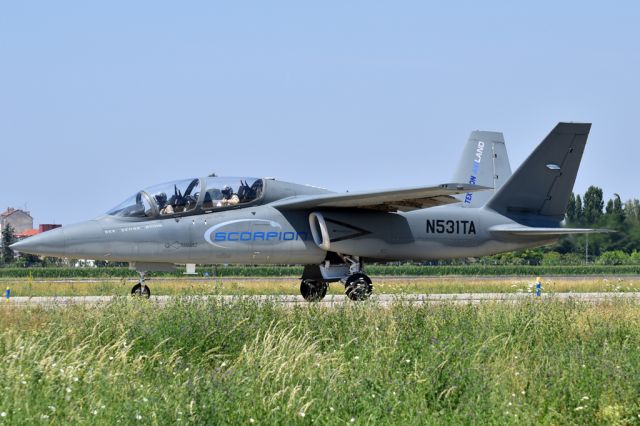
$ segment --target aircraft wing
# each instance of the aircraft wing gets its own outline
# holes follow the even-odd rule
[[[369,191],[338,194],[304,195],[291,197],[273,202],[272,206],[280,210],[286,210],[320,208],[358,208],[390,212],[401,211],[409,211],[460,202],[453,195],[492,189],[487,187],[468,184],[449,183],[431,187],[418,187],[376,191]]]
[[[524,236],[558,236],[570,234],[584,234],[605,233],[616,232],[611,230],[605,229],[579,228],[569,228],[531,227],[516,225],[497,225],[499,226],[494,226],[489,229],[492,233],[497,233]]]

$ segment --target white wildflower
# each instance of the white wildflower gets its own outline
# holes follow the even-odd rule
[[[359,360],[360,357],[359,356],[355,356],[354,359],[355,360]]]
[[[7,413],[3,411],[4,412],[0,412],[0,417],[6,417],[7,415]]]
[[[249,420],[250,423],[254,423],[255,421],[255,419],[251,418]]]
[[[95,417],[96,416],[98,412],[97,410],[93,410],[92,413]]]
[[[142,418],[142,416],[138,414],[137,413],[135,417],[137,420],[141,420]]]
[[[71,391],[71,388],[67,387],[66,389],[66,393],[71,393],[72,389]]]
[[[582,401],[589,400],[589,397],[587,396],[583,396],[581,399]]]
[[[584,409],[586,407],[582,406],[579,406],[575,408],[574,411],[580,411]]]
[[[300,414],[299,412],[300,417],[305,417],[305,413],[301,411]]]
[[[329,407],[330,412],[334,412],[335,411],[334,407]]]
[[[350,420],[351,423],[354,423],[355,422],[355,418],[352,417]]]
[[[522,393],[520,394],[525,395],[525,391],[524,390],[520,392]]]
[[[74,377],[73,381],[74,379],[74,382],[78,382],[79,380],[79,378],[78,377]]]
[[[114,357],[112,356],[110,356],[109,359],[111,361],[113,361]]]
[[[406,363],[410,363],[412,361],[410,359],[406,359],[405,361]]]
[[[40,416],[42,417],[40,418],[44,420],[49,419],[49,415],[43,414]]]

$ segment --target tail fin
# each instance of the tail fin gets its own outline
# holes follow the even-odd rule
[[[587,123],[559,123],[492,198],[487,204],[488,207],[520,223],[536,226],[556,225],[563,220],[570,194],[574,184],[591,125]]]
[[[468,183],[493,188],[493,191],[485,191],[462,194],[454,196],[462,201],[461,206],[466,207],[480,207],[484,205],[511,175],[511,170],[503,135],[502,133],[485,131],[473,131],[470,135],[453,178],[452,182]]]

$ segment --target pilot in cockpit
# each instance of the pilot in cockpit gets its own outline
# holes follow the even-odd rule
[[[175,213],[174,212],[173,207],[171,204],[167,204],[167,195],[163,192],[160,193],[154,196],[157,204],[158,209],[162,215],[166,215]]]
[[[233,189],[229,186],[225,186],[222,191],[223,198],[217,202],[218,207],[226,206],[230,206],[237,205],[240,200],[237,194],[233,193]]]

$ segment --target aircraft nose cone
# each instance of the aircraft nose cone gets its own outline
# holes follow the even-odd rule
[[[52,230],[39,234],[33,236],[17,242],[11,245],[10,248],[21,253],[26,253],[45,256],[65,257],[66,243],[65,232],[63,228],[57,228]]]

